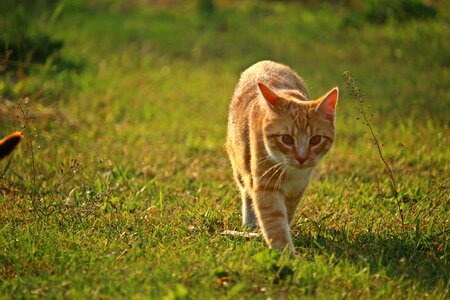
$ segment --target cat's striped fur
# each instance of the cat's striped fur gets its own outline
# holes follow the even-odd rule
[[[286,249],[292,254],[296,253],[290,234],[290,225],[299,201],[309,183],[312,170],[332,146],[335,134],[334,122],[335,108],[338,98],[338,87],[335,88],[316,100],[311,100],[302,79],[288,67],[271,61],[260,61],[243,72],[235,90],[230,106],[227,137],[227,150],[233,168],[234,176],[242,197],[243,224],[253,228],[259,225],[266,241],[271,248]]]

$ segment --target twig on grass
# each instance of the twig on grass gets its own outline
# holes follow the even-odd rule
[[[220,235],[225,236],[231,236],[247,238],[257,238],[261,237],[261,233],[248,232],[244,232],[231,230],[225,230],[221,232]]]

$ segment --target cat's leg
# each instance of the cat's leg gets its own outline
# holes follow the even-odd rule
[[[241,193],[242,201],[242,225],[248,227],[248,229],[252,230],[256,229],[257,225],[255,213],[253,207],[252,200],[249,193],[246,191],[244,187],[240,186],[239,187]]]
[[[304,193],[305,189],[303,188],[293,195],[291,195],[285,199],[285,203],[287,211],[288,219],[288,223],[291,224],[300,200],[302,197]]]
[[[247,226],[249,230],[254,230],[257,226],[256,218],[252,203],[252,200],[250,195],[245,188],[244,178],[242,176],[239,172],[235,171],[234,174],[235,179],[240,191],[242,200],[242,224],[243,226]]]
[[[282,193],[272,190],[262,190],[254,193],[254,202],[256,215],[264,237],[270,248],[282,250],[287,249],[294,256],[295,251],[290,234],[290,228],[284,196]]]
[[[293,216],[294,218],[295,213],[298,203],[298,201],[294,203],[292,202],[286,202],[287,213],[288,217],[288,224],[292,224]]]

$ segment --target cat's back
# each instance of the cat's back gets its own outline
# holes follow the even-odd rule
[[[247,104],[256,98],[258,94],[257,83],[261,82],[272,88],[274,90],[297,90],[299,91],[308,98],[308,93],[301,77],[287,66],[276,62],[265,60],[256,63],[247,69],[242,73],[239,81],[236,87],[232,101],[233,102],[239,102],[243,101]]]

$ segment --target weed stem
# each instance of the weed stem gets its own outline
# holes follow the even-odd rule
[[[382,151],[380,144],[367,115],[367,112],[364,106],[364,94],[360,90],[357,81],[354,77],[348,70],[343,73],[344,80],[352,98],[357,101],[360,109],[359,111],[364,121],[364,125],[368,127],[374,143],[377,149],[378,154],[385,167],[386,172],[391,182],[393,193],[393,195],[396,200],[397,207],[401,220],[403,226],[404,224],[404,218],[403,214],[398,197],[398,192],[397,183],[393,172],[389,164],[385,158]]]

